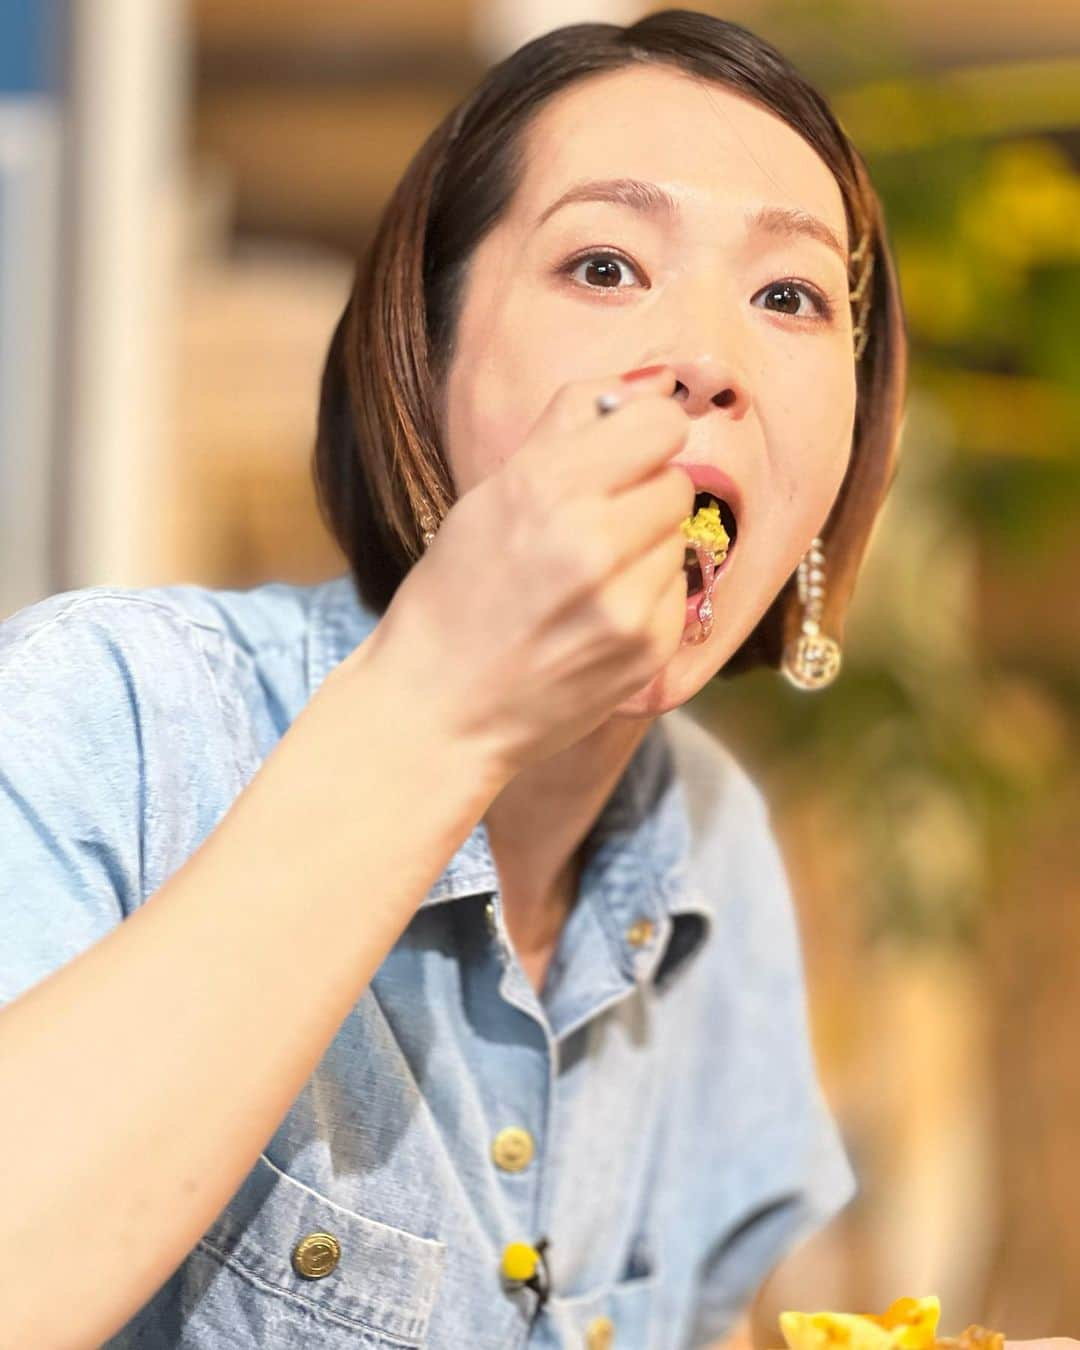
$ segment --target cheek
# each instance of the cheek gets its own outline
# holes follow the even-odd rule
[[[556,356],[537,341],[528,323],[506,324],[500,315],[500,324],[487,333],[483,345],[475,344],[463,355],[448,384],[443,446],[460,495],[500,468],[521,447],[560,384],[574,376],[562,371],[559,361],[568,366],[573,362],[564,349]]]
[[[581,376],[581,372],[563,374],[552,359],[541,359],[528,363],[507,359],[497,368],[491,367],[450,393],[444,427],[443,447],[460,495],[496,471],[524,445],[561,385]]]
[[[770,574],[763,593],[770,598],[796,567],[811,539],[822,528],[842,485],[850,461],[855,401],[855,372],[837,368],[835,361],[812,371],[805,366],[794,376],[782,408],[772,417],[768,437],[774,484],[762,532],[772,540],[763,557],[763,570]]]
[[[512,407],[506,407],[489,381],[473,379],[467,388],[451,386],[443,437],[444,453],[451,470],[458,495],[462,496],[500,467],[520,442],[524,433],[518,426],[519,418]]]
[[[785,458],[781,490],[776,494],[774,511],[770,512],[772,530],[776,539],[783,541],[781,570],[785,578],[798,562],[811,539],[823,527],[838,494],[848,467],[850,452],[847,444],[834,441],[821,444],[798,443]]]
[[[856,391],[854,369],[833,360],[816,365],[808,363],[797,372],[797,387],[790,388],[784,415],[773,426],[772,441],[777,453],[777,480],[790,508],[811,522],[822,523],[842,483],[850,457],[854,422]]]
[[[854,389],[849,396],[840,394],[818,430],[814,445],[814,461],[816,468],[813,496],[817,522],[823,523],[839,492],[848,470],[851,458],[854,421]]]

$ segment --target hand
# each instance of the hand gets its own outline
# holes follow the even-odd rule
[[[686,620],[685,541],[679,524],[693,512],[694,486],[688,472],[668,463],[685,442],[691,423],[673,394],[674,371],[662,366],[657,374],[626,384],[618,376],[571,382],[560,387],[520,447],[494,472],[453,503],[428,550],[405,577],[371,638],[370,656],[398,687],[409,689],[415,734],[449,735],[497,762],[505,778],[581,739],[658,672],[679,649]],[[607,417],[598,416],[594,400],[610,390],[623,404]]]

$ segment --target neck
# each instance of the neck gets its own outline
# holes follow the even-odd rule
[[[566,917],[576,901],[588,836],[654,719],[609,719],[581,741],[517,774],[490,805],[484,818],[498,875],[507,924],[523,949],[542,949],[554,943]]]

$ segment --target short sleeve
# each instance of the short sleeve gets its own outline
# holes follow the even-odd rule
[[[857,1182],[840,1131],[820,1085],[812,1049],[798,921],[783,856],[773,829],[768,804],[756,785],[746,782],[749,793],[744,836],[745,854],[740,866],[745,905],[738,917],[741,965],[758,987],[746,993],[748,1050],[757,1058],[756,1069],[746,1071],[747,1099],[756,1096],[757,1106],[747,1108],[754,1123],[743,1135],[745,1150],[740,1189],[743,1198],[740,1218],[708,1244],[699,1265],[690,1348],[726,1336],[779,1261],[829,1223],[857,1194]]]
[[[834,1120],[823,1103],[809,1125],[806,1150],[797,1167],[803,1179],[793,1184],[782,1184],[762,1195],[759,1203],[736,1228],[710,1249],[700,1269],[693,1316],[694,1331],[686,1346],[695,1348],[726,1336],[778,1263],[821,1229],[849,1203],[857,1191],[856,1180]]]
[[[8,1003],[108,934],[137,904],[141,895],[142,767],[139,724],[130,667],[108,619],[108,601],[71,599],[69,593],[26,608],[0,625],[0,1005]]]

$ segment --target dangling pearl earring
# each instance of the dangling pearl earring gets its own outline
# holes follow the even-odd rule
[[[800,634],[788,643],[783,654],[781,670],[790,683],[801,689],[814,691],[831,684],[839,672],[841,664],[841,651],[837,641],[820,632],[820,620],[824,604],[825,560],[823,542],[820,537],[815,537],[807,553],[800,562],[797,575],[798,594],[805,611]]]

